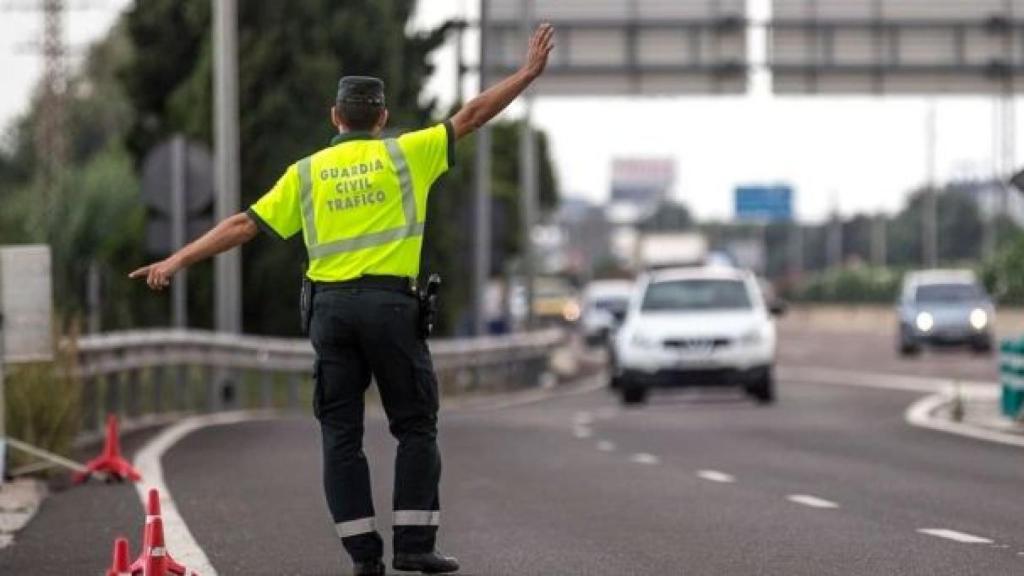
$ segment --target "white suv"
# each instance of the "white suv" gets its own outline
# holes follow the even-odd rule
[[[740,386],[761,404],[774,401],[772,370],[776,356],[776,331],[772,315],[782,312],[781,305],[766,306],[756,277],[748,271],[722,267],[704,267],[655,271],[641,278],[631,300],[625,323],[615,337],[612,386],[620,391],[625,403],[643,403],[651,387]]]

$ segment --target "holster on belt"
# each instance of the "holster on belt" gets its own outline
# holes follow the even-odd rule
[[[303,335],[309,335],[310,324],[312,313],[312,303],[314,288],[314,284],[309,278],[304,275],[300,292],[300,328]]]
[[[437,319],[439,307],[439,290],[442,282],[440,276],[436,273],[430,275],[426,284],[425,288],[417,293],[417,297],[419,302],[419,323],[418,330],[420,338],[425,339],[430,337],[432,333]]]

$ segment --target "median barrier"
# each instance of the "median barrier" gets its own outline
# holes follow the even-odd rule
[[[1020,338],[1003,340],[1000,345],[1000,358],[1001,412],[1008,417],[1018,419],[1024,417],[1024,337]]]
[[[105,333],[87,336],[65,344],[76,356],[73,371],[81,387],[81,442],[102,437],[103,414],[118,414],[126,427],[165,423],[187,413],[242,409],[299,409],[311,404],[314,352],[309,340],[229,334],[201,330],[159,329]],[[552,353],[567,342],[566,333],[558,328],[475,338],[433,339],[429,342],[440,387],[444,394],[486,393],[534,386],[547,369]]]

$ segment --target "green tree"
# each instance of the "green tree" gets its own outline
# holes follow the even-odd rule
[[[424,32],[409,32],[409,20],[416,3],[412,0],[349,0],[344,2],[298,0],[291,2],[246,2],[239,5],[241,191],[243,208],[254,201],[272,185],[289,164],[327,144],[333,132],[328,115],[340,74],[374,75],[385,80],[391,127],[396,130],[418,128],[433,121],[436,102],[422,99],[422,87],[433,70],[427,58],[444,41],[448,25]],[[212,75],[209,0],[149,0],[136,2],[125,18],[135,58],[120,72],[136,114],[128,145],[138,162],[154,144],[177,131],[209,144],[212,140]],[[445,301],[453,317],[467,300],[468,266],[472,170],[472,140],[458,145],[456,166],[436,187],[431,199],[423,270],[436,270],[445,274]],[[244,326],[248,332],[288,334],[297,332],[296,293],[305,255],[300,238],[285,243],[259,236],[244,252]],[[518,249],[517,202],[518,132],[512,124],[494,130],[494,211],[500,231],[494,245],[498,259]],[[541,162],[542,199],[548,206],[554,202],[554,185],[549,162]],[[541,137],[540,158],[547,158],[547,140]]]

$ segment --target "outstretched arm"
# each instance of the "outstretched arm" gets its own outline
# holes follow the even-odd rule
[[[212,229],[193,242],[185,246],[164,260],[140,268],[129,274],[129,278],[145,278],[149,287],[154,290],[160,290],[169,285],[171,277],[179,270],[200,261],[245,243],[252,239],[259,232],[256,224],[246,213],[240,213],[223,220]]]
[[[497,84],[489,88],[462,107],[450,120],[456,140],[471,133],[485,124],[503,110],[537,78],[543,73],[550,53],[554,46],[554,29],[551,24],[544,23],[537,28],[530,41],[526,60],[520,69]]]

